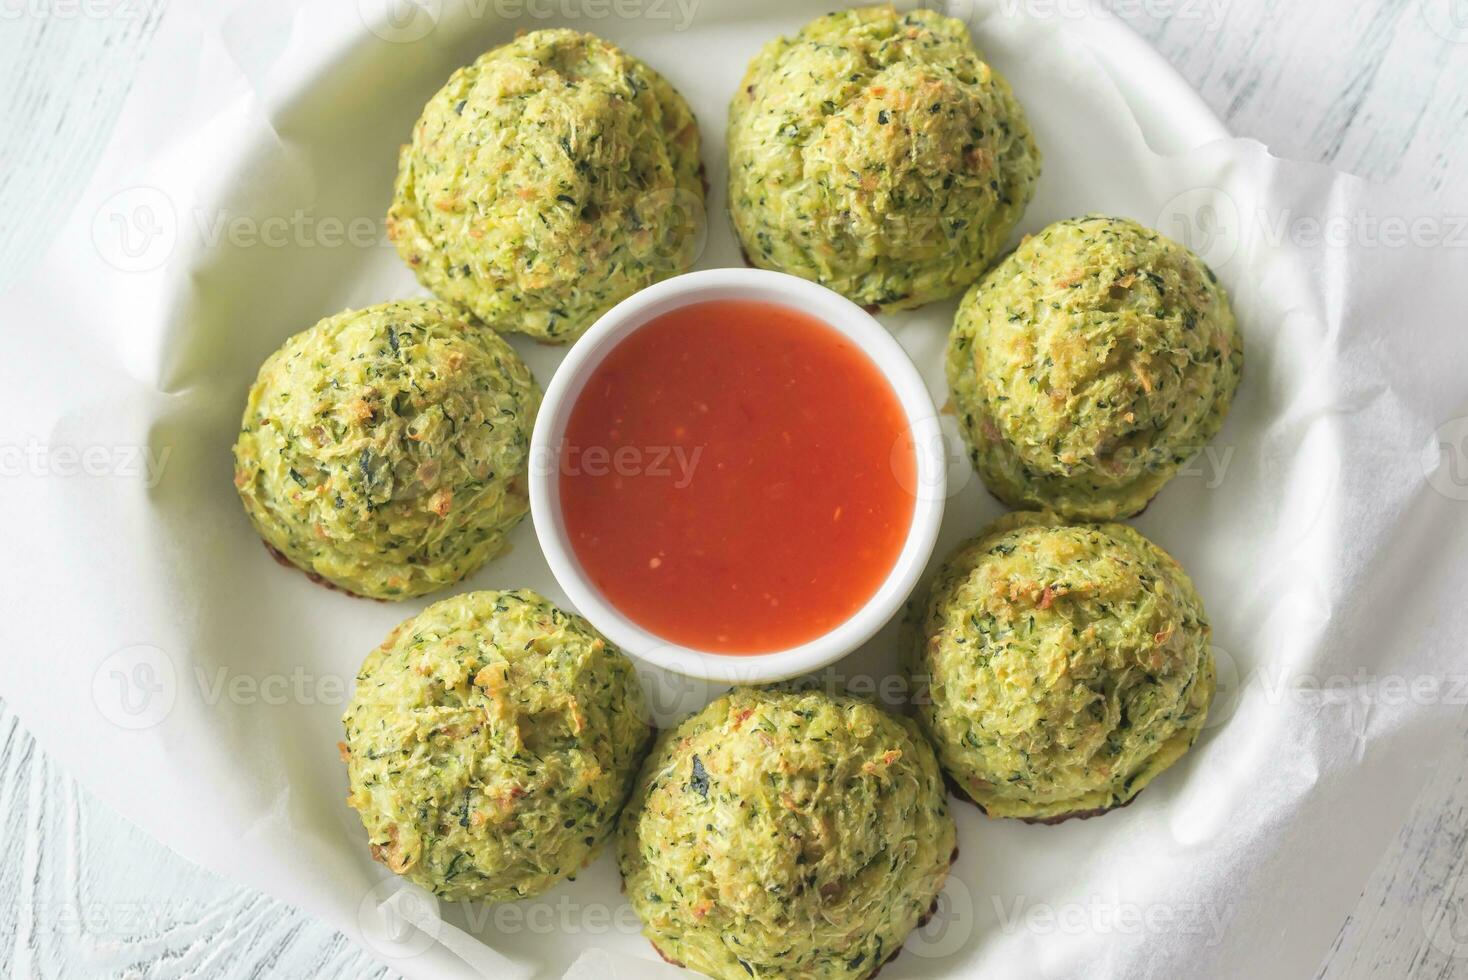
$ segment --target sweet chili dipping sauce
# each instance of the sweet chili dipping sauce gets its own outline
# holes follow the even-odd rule
[[[874,595],[902,551],[914,512],[915,459],[906,416],[889,382],[856,344],[817,318],[764,302],[726,300],[692,304],[653,319],[620,342],[596,368],[572,409],[560,458],[559,492],[564,519],[576,556],[605,599],[650,632],[688,648],[724,653],[758,653],[786,649],[814,639],[844,622]]]

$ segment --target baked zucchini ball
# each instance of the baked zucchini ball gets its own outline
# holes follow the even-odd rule
[[[363,662],[353,697],[343,719],[351,806],[359,812],[375,860],[448,901],[507,901],[538,895],[588,864],[611,834],[652,736],[641,688],[631,663],[581,618],[564,612],[531,590],[470,592],[437,602],[396,628]]]
[[[919,621],[914,672],[917,716],[953,782],[992,816],[1042,820],[1091,815],[1126,803],[1189,748],[1201,730],[1216,685],[1209,626],[1199,597],[1178,563],[1136,531],[1120,524],[1072,525],[1049,513],[1012,513],[1000,519],[950,557],[935,580]]]
[[[954,851],[955,831],[937,761],[911,720],[894,717],[863,701],[820,693],[738,688],[660,737],[622,819],[618,854],[628,896],[644,925],[644,932],[664,958],[721,980],[755,977],[866,978],[899,950],[908,934],[928,914],[945,882]]]
[[[951,396],[976,469],[991,492],[1013,507],[1048,508],[1076,520],[1104,520],[1133,515],[1220,429],[1240,379],[1243,359],[1241,341],[1227,297],[1210,269],[1187,248],[1131,220],[1094,215],[1058,222],[1029,238],[970,290],[960,306],[948,344],[947,373]]]
[[[656,72],[603,39],[563,28],[529,32],[456,71],[425,108],[401,154],[394,198],[387,217],[388,235],[422,284],[440,298],[460,305],[497,330],[522,332],[555,343],[571,342],[604,311],[641,288],[685,270],[694,262],[704,200],[697,124],[685,100]]]
[[[1031,198],[1040,170],[1040,156],[1021,108],[1004,79],[979,57],[963,22],[921,8],[902,15],[889,6],[840,11],[814,20],[793,37],[771,40],[753,60],[731,104],[728,135],[731,211],[748,260],[758,267],[788,272],[820,283],[871,309],[902,309],[951,296],[969,286],[995,260]]]
[[[235,450],[235,482],[250,519],[272,551],[317,578],[356,595],[392,600],[420,595],[460,580],[506,548],[506,535],[528,511],[527,470],[529,440],[541,394],[528,369],[504,340],[446,304],[428,299],[386,303],[329,317],[290,339],[265,361],[249,394]]]

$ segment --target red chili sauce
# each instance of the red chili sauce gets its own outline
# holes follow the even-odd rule
[[[909,427],[897,395],[879,369],[856,344],[820,320],[783,306],[751,301],[713,301],[686,306],[652,320],[619,343],[594,371],[571,411],[560,459],[559,492],[564,519],[576,556],[606,600],[651,633],[688,648],[721,653],[759,653],[791,648],[826,633],[850,617],[876,593],[902,551],[914,512],[915,460]]]

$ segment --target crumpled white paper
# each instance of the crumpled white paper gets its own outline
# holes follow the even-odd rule
[[[0,501],[9,517],[0,594],[9,650],[0,690],[49,751],[98,796],[187,857],[293,902],[350,933],[407,976],[559,976],[573,963],[599,977],[651,959],[607,857],[537,902],[452,908],[402,886],[370,861],[334,745],[360,657],[424,601],[385,606],[330,593],[270,561],[247,525],[231,485],[230,445],[255,368],[286,336],[337,310],[419,291],[380,235],[397,153],[422,103],[454,68],[521,28],[566,24],[608,35],[654,65],[688,96],[703,126],[712,191],[704,267],[739,263],[722,204],[725,102],[759,43],[824,11],[827,2],[508,1],[385,7],[379,3],[173,3],[90,188],[32,274],[0,300],[5,332]],[[962,852],[939,912],[883,976],[1302,976],[1318,964],[1462,711],[1468,530],[1468,205],[1430,206],[1319,168],[1278,161],[1250,141],[1224,140],[1168,157],[1148,146],[1171,148],[1211,126],[1171,74],[1135,57],[1102,67],[1088,45],[1122,43],[1114,27],[1066,17],[1076,5],[952,3],[1026,105],[1047,163],[1023,230],[1089,210],[1131,215],[1188,243],[1208,260],[1232,292],[1245,334],[1246,377],[1225,430],[1135,523],[1188,568],[1212,614],[1222,685],[1206,734],[1186,759],[1121,812],[1051,828],[988,820],[957,804]],[[887,319],[943,403],[941,356],[951,303]],[[955,446],[942,552],[998,513]],[[833,674],[887,701],[901,700],[891,628]],[[561,600],[525,523],[511,554],[464,587],[534,586]],[[708,687],[647,671],[658,719],[666,724],[713,693]],[[544,382],[561,353],[516,341]]]

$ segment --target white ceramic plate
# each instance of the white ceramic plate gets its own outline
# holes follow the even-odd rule
[[[230,487],[228,457],[247,387],[261,361],[288,336],[333,312],[421,292],[390,246],[324,247],[318,230],[274,244],[229,235],[197,254],[177,283],[177,334],[166,339],[163,388],[189,394],[189,410],[167,423],[175,461],[152,501],[168,542],[183,542],[175,566],[188,602],[189,676],[338,678],[349,686],[362,657],[397,623],[439,596],[387,606],[324,590],[267,558]],[[747,62],[766,39],[792,31],[831,6],[829,0],[693,0],[692,19],[683,25],[675,2],[628,0],[637,17],[534,16],[527,10],[581,11],[577,2],[534,4],[506,0],[442,8],[437,23],[374,21],[318,50],[306,29],[276,32],[286,50],[255,51],[243,41],[230,54],[253,80],[270,132],[234,157],[196,213],[247,220],[259,231],[278,215],[379,223],[389,203],[397,153],[422,105],[455,68],[520,30],[565,25],[601,33],[650,63],[684,93],[700,119],[710,183],[710,234],[698,269],[740,265],[740,256],[724,210],[724,110]],[[1007,75],[1027,110],[1045,158],[1044,176],[1020,230],[1029,232],[1059,218],[1098,209],[1154,223],[1159,211],[1126,176],[1155,160],[1147,145],[1168,153],[1224,136],[1223,127],[1156,54],[1114,20],[1085,16],[1038,29],[1023,3],[950,4],[967,17],[983,52]],[[279,705],[211,703],[213,744],[197,747],[193,763],[213,768],[240,759],[228,791],[240,824],[261,831],[266,870],[253,877],[291,883],[278,889],[355,932],[352,911],[369,904],[386,873],[371,861],[357,816],[343,804],[345,774],[336,752],[343,703],[340,693]],[[977,900],[979,887],[1020,895],[1070,873],[1079,855],[1106,844],[1106,820],[1051,832],[1047,848],[1021,841],[1027,828],[982,822],[975,809],[957,806],[962,851],[947,898],[955,912],[915,937],[883,977],[954,975],[977,962],[996,912]],[[587,873],[536,901],[494,909],[444,909],[444,915],[547,976],[556,976],[592,945],[652,957],[620,893],[614,862],[606,854]],[[883,318],[922,373],[936,404],[946,401],[940,356],[956,301]],[[938,546],[938,558],[1001,511],[972,475],[951,426],[951,494]],[[564,602],[526,520],[513,536],[514,551],[463,583],[463,589],[531,587]],[[894,624],[837,667],[840,677],[886,701],[901,700]],[[668,724],[718,690],[649,670],[645,676],[658,721]],[[369,938],[375,950],[409,975],[440,975],[457,961],[441,949]],[[544,385],[565,352],[517,338],[514,342]],[[1174,781],[1188,778],[1185,762],[1131,810],[1166,809]],[[1169,512],[1206,509],[1194,485],[1166,490]]]

